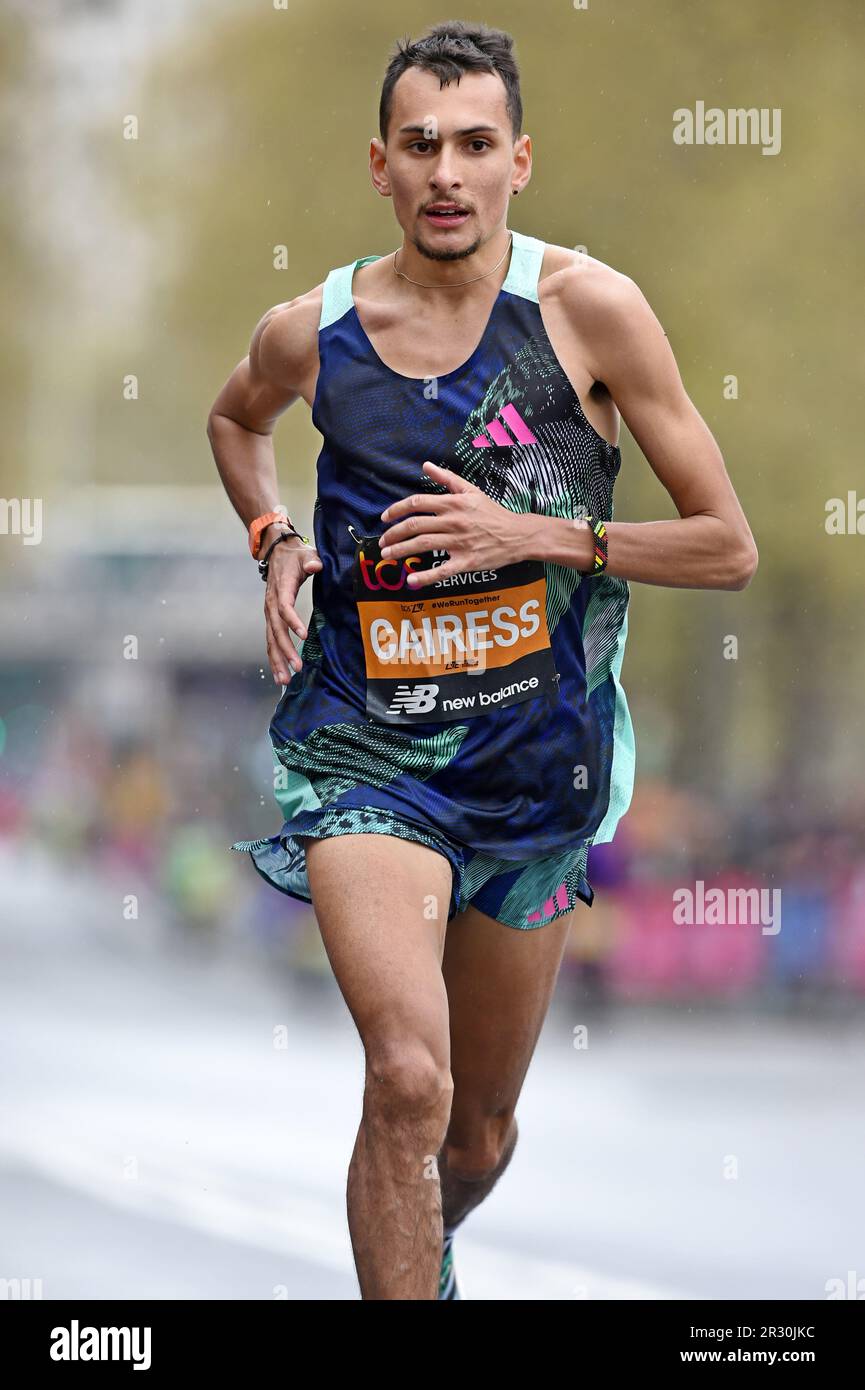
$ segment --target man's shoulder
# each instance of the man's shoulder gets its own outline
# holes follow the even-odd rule
[[[274,305],[264,313],[254,332],[251,351],[260,356],[263,364],[283,367],[289,363],[303,364],[317,353],[319,324],[322,306],[323,282],[287,301]]]
[[[266,311],[259,323],[258,331],[263,334],[266,330],[269,339],[275,341],[297,342],[310,335],[317,334],[321,312],[324,286],[322,282],[311,289],[287,301],[274,305]]]
[[[630,277],[604,262],[579,249],[546,243],[542,275],[539,281],[539,295],[541,299],[556,298],[570,314],[577,314],[583,324],[590,320],[599,322],[629,314],[642,298],[641,290]]]

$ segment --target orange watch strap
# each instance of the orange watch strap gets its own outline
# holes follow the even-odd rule
[[[254,559],[258,559],[263,531],[270,524],[277,521],[288,522],[288,518],[285,512],[271,511],[255,519],[249,525],[249,542],[251,554]]]

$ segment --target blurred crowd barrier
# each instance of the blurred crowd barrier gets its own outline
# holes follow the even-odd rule
[[[5,704],[0,710],[0,828],[6,864],[15,862],[15,847],[38,847],[62,869],[93,875],[94,893],[102,882],[143,888],[169,930],[216,940],[229,924],[249,945],[303,975],[326,975],[328,968],[311,908],[281,894],[259,878],[247,856],[230,851],[231,841],[274,832],[278,827],[261,671],[238,674],[172,675],[150,732],[129,734],[80,697],[49,706]],[[780,794],[743,807],[726,807],[658,780],[638,778],[633,803],[613,842],[590,851],[588,873],[596,895],[593,907],[577,911],[562,970],[598,1000],[643,1003],[688,998],[808,1004],[860,1000],[865,992],[865,816],[862,805],[842,804],[819,823],[803,824],[803,802]]]
[[[686,796],[662,785],[643,785],[636,790],[630,818],[622,822],[615,842],[590,851],[588,876],[597,894],[592,909],[575,923],[566,958],[584,970],[593,989],[607,997],[640,1002],[687,998],[742,999],[802,1006],[860,1000],[865,993],[865,853],[855,811],[840,811],[832,822],[810,829],[773,823],[768,804],[763,810],[766,839],[752,841],[754,808],[710,809],[720,839],[715,846],[680,838],[680,855],[671,857],[656,841],[656,834],[682,835],[677,815],[688,807],[695,817],[710,810],[693,794]],[[651,821],[651,835],[642,834]]]

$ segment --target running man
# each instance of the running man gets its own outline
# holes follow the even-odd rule
[[[285,893],[312,902],[330,963],[365,1049],[363,1109],[347,1183],[348,1222],[362,1299],[459,1299],[451,1249],[454,1231],[495,1185],[515,1151],[517,1101],[548,1008],[574,913],[594,896],[586,875],[589,846],[609,840],[631,800],[634,738],[620,673],[627,629],[628,581],[695,588],[743,590],[757,568],[756,546],[712,435],[687,395],[662,327],[634,281],[591,257],[507,228],[509,201],[528,185],[533,165],[511,36],[480,24],[450,22],[396,48],[386,71],[369,168],[376,193],[391,200],[402,238],[396,252],[351,260],[310,291],[268,311],[212,408],[208,429],[218,471],[265,579],[266,643],[273,678],[284,687],[270,725],[282,829],[271,837],[236,843],[266,880]],[[282,411],[302,396],[322,437],[311,540],[280,505],[271,434]],[[620,413],[680,514],[676,521],[612,522]],[[309,628],[297,617],[297,593],[313,577]]]

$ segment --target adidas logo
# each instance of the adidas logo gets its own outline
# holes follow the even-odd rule
[[[558,909],[563,912],[567,910],[570,906],[566,882],[564,880],[557,888],[553,897],[546,899],[542,906],[530,913],[527,917],[527,924],[535,924],[551,916]]]
[[[492,447],[494,445],[512,447],[516,444],[524,445],[538,443],[537,439],[520,415],[512,403],[508,403],[497,412],[509,426],[513,439],[498,419],[494,418],[484,426],[487,434],[482,433],[472,440],[473,447],[480,448]]]

